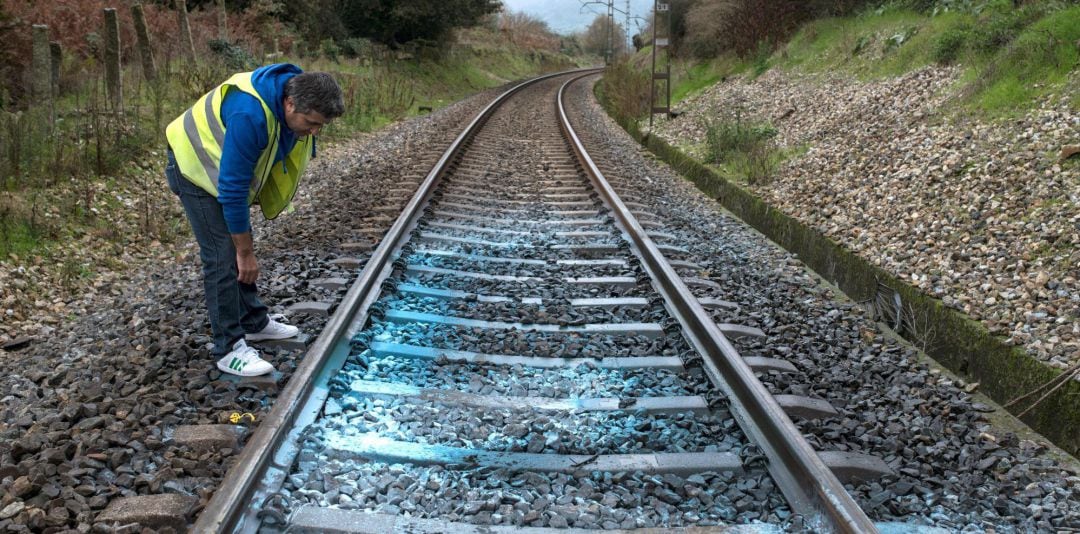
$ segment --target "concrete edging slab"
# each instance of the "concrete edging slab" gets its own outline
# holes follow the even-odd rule
[[[436,519],[419,518],[360,511],[317,507],[306,504],[294,513],[289,522],[289,531],[296,533],[345,534],[444,534],[450,532],[458,534],[588,534],[598,532],[592,529],[491,525],[480,525]],[[766,534],[783,532],[778,527],[758,524],[706,527],[650,528],[625,530],[621,529],[603,531],[612,534]]]
[[[331,433],[325,437],[325,451],[329,457],[338,459],[360,457],[387,463],[407,463],[416,465],[487,466],[523,471],[565,473],[601,471],[606,472],[640,471],[649,474],[661,474],[670,473],[683,476],[704,472],[728,472],[739,474],[744,472],[742,461],[737,454],[726,452],[692,452],[587,455],[583,454],[555,454],[490,451],[392,440],[374,433],[347,436]]]
[[[375,355],[424,360],[436,360],[444,358],[449,361],[511,366],[516,365],[540,368],[569,368],[579,365],[591,365],[601,369],[662,369],[680,372],[685,370],[681,359],[676,356],[649,356],[592,358],[588,357],[571,358],[549,357],[535,357],[519,355],[486,354],[473,352],[382,342],[373,342],[369,348]],[[768,368],[782,371],[787,369],[782,366],[788,362],[774,360],[781,365]]]
[[[690,413],[700,416],[707,415],[710,411],[707,401],[701,396],[573,398],[558,398],[478,394],[454,390],[427,388],[375,381],[354,380],[347,394],[360,398],[374,398],[387,399],[404,398],[417,401],[484,409],[507,409],[519,411],[581,411],[640,411],[653,414],[669,414]]]
[[[383,319],[388,322],[401,323],[423,323],[447,325],[465,328],[477,328],[499,330],[516,330],[532,332],[557,333],[623,335],[640,335],[653,338],[663,336],[663,327],[657,323],[593,323],[574,326],[546,323],[514,323],[498,321],[490,321],[404,310],[391,309],[384,312]]]

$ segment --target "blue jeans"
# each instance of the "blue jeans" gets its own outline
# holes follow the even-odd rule
[[[236,261],[236,251],[224,219],[223,210],[217,199],[182,176],[179,171],[173,152],[169,150],[165,172],[170,190],[179,197],[200,248],[206,305],[214,340],[213,355],[222,356],[231,351],[232,345],[247,333],[259,332],[269,323],[268,310],[258,297],[256,285],[239,282]]]

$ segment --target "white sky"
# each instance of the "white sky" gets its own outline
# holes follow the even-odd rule
[[[583,9],[581,0],[502,0],[505,7],[510,10],[524,12],[538,17],[547,22],[550,28],[557,33],[567,34],[585,29],[597,14],[606,14],[606,0],[601,4],[592,4]],[[631,15],[646,18],[653,7],[653,0],[630,0],[630,9]],[[615,0],[615,9],[626,11],[627,0]],[[629,33],[632,35],[638,31],[639,24],[643,26],[643,21],[632,21]],[[625,24],[625,15],[615,11],[616,23]]]

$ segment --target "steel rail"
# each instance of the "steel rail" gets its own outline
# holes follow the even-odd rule
[[[560,76],[600,69],[578,69],[541,76],[524,82],[506,91],[486,106],[454,140],[421,183],[416,192],[378,246],[330,319],[276,400],[272,409],[245,445],[238,459],[194,524],[192,532],[255,532],[259,529],[262,505],[278,491],[296,456],[296,445],[307,425],[317,417],[328,394],[326,380],[339,369],[348,355],[350,338],[367,322],[369,308],[379,296],[382,283],[392,271],[393,263],[422,214],[443,174],[465,146],[496,110],[512,96],[529,85]]]
[[[877,528],[850,496],[836,477],[807,442],[774,398],[765,388],[656,246],[590,157],[569,121],[563,101],[565,89],[572,83],[589,75],[583,74],[569,80],[560,88],[557,99],[560,124],[572,148],[602,199],[612,211],[657,288],[663,295],[671,313],[679,322],[688,341],[702,354],[706,369],[715,383],[724,390],[731,402],[731,410],[743,430],[766,455],[768,469],[794,511],[804,516],[811,530],[851,533],[877,533]]]

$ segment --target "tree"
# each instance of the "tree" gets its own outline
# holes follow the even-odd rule
[[[759,53],[763,46],[768,48],[787,38],[810,13],[812,8],[807,3],[790,0],[698,0],[686,14],[686,33],[683,43],[685,50],[698,57],[714,57],[726,51],[732,51],[743,56]]]
[[[342,0],[340,17],[345,28],[351,36],[368,38],[381,43],[393,46],[416,40],[440,42],[447,41],[453,28],[466,27],[479,23],[484,15],[501,10],[500,0]]]
[[[504,11],[499,14],[497,24],[498,30],[504,35],[511,44],[527,48],[537,49],[558,50],[560,42],[558,36],[552,32],[545,21],[536,17],[523,12],[511,11]]]
[[[584,51],[579,34],[572,34],[561,37],[559,47],[560,52],[569,56],[580,56],[584,54]]]
[[[803,22],[817,17],[844,16],[872,4],[873,0],[671,0],[672,42],[677,55],[692,55],[705,58],[731,51],[744,56],[758,53],[787,39]]]
[[[670,19],[670,47],[675,54],[681,54],[685,35],[687,14],[692,7],[703,0],[668,0],[669,10],[667,17],[662,17],[661,21]],[[651,13],[647,19],[645,27],[638,34],[642,36],[643,46],[650,46],[653,38],[653,29],[654,19]],[[668,33],[668,28],[660,28],[659,35],[663,36]]]
[[[349,37],[349,33],[339,15],[344,4],[343,0],[284,0],[284,22],[294,24],[296,29],[299,33],[301,39],[310,43],[320,43],[327,39],[342,41]]]
[[[609,44],[609,30],[611,22],[606,15],[597,15],[582,36],[581,41],[584,50],[588,53],[606,57]],[[626,44],[626,33],[620,24],[615,23],[611,36],[612,58],[627,53]]]

